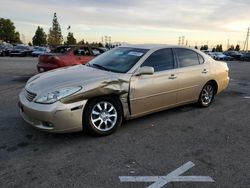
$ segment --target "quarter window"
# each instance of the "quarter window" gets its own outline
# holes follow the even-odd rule
[[[204,58],[200,55],[198,54],[199,63],[202,64],[204,63]]]
[[[162,49],[155,52],[150,55],[145,61],[142,65],[143,66],[149,66],[154,68],[155,72],[157,72],[172,69],[174,68],[174,59],[172,51],[172,49],[169,49],[165,48],[167,49]]]
[[[197,65],[202,64],[204,61],[204,59],[199,55],[195,52],[191,50],[187,49],[184,49],[179,48],[175,49],[175,51],[178,59],[179,65],[179,67],[185,67]]]

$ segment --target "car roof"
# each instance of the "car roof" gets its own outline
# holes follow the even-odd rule
[[[183,46],[176,45],[160,44],[135,44],[131,45],[124,45],[119,47],[125,47],[138,48],[149,49],[149,50],[153,49],[164,48],[181,48],[194,49],[192,48],[191,48]]]

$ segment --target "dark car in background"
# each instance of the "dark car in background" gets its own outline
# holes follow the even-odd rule
[[[241,60],[241,57],[243,54],[237,51],[228,51],[223,53],[226,54],[224,55],[230,56],[235,60]]]
[[[242,57],[241,55],[241,60],[244,61],[250,61],[250,52],[245,52],[247,53],[243,53]]]
[[[31,56],[31,54],[33,51],[33,50],[30,46],[21,44],[20,45],[16,45],[13,50],[10,51],[10,56],[20,56],[24,57],[27,56]]]
[[[13,48],[13,45],[12,45],[8,43],[3,43],[5,44],[1,44],[0,47],[0,56],[9,56],[10,52]]]
[[[37,68],[38,72],[43,72],[66,66],[72,66],[80,64],[85,64],[100,54],[101,54],[106,51],[105,50],[101,48],[96,47],[82,46],[59,46],[53,50],[49,53],[46,53],[39,56],[38,61]]]

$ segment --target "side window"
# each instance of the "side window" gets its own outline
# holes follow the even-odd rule
[[[198,57],[200,56],[195,52],[191,50],[187,49],[177,48],[175,50],[178,60],[179,64],[179,67],[186,67],[190,66],[199,65],[201,60],[201,63],[203,63],[203,61],[204,61],[202,57]]]
[[[92,51],[95,56],[100,55],[102,52],[100,49],[96,48],[92,48]]]
[[[88,48],[87,47],[84,47],[74,50],[73,54],[74,52],[74,55],[81,56],[86,56],[84,55],[88,56],[91,55],[91,54]]]
[[[150,66],[154,68],[155,72],[157,72],[172,69],[174,68],[174,59],[172,51],[172,49],[166,48],[167,49],[162,49],[155,52],[150,55],[141,66]]]

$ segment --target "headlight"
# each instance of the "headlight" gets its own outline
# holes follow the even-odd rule
[[[77,86],[75,87],[70,87],[56,90],[52,92],[46,93],[48,94],[41,95],[37,98],[35,102],[39,103],[50,104],[55,102],[63,98],[71,95],[81,90],[82,88],[81,86]]]

